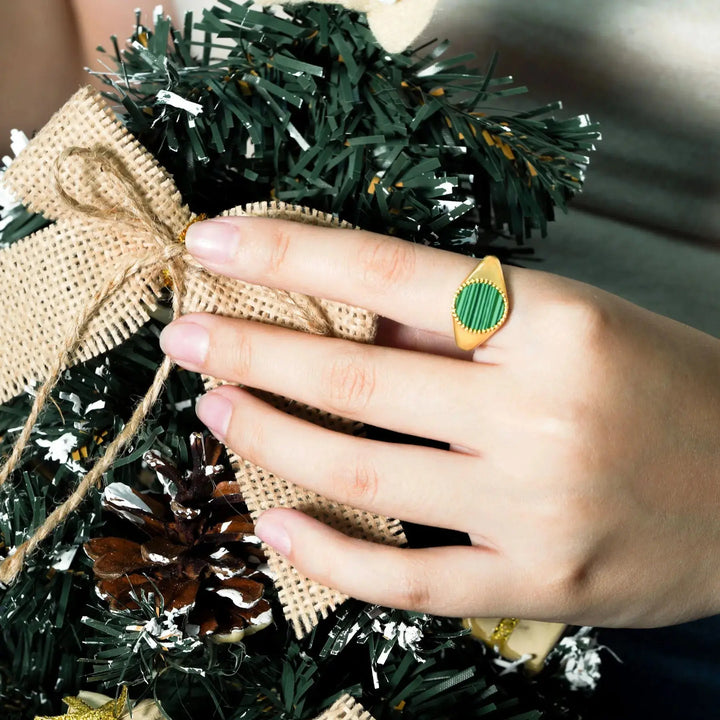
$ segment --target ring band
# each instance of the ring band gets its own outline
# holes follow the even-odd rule
[[[455,340],[458,347],[463,350],[471,350],[482,344],[504,324],[509,312],[509,301],[501,264],[496,256],[486,256],[458,287],[453,300],[452,312]]]

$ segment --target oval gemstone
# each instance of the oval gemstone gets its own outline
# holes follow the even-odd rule
[[[473,331],[485,331],[495,326],[502,318],[505,312],[506,306],[502,293],[493,285],[477,282],[465,286],[456,297],[455,306],[455,311],[461,323],[467,328]]]

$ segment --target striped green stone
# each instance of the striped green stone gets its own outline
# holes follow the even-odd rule
[[[494,327],[502,318],[506,309],[504,297],[495,286],[485,283],[474,282],[464,287],[458,294],[455,301],[455,311],[460,322],[467,328],[473,331],[484,331]]]

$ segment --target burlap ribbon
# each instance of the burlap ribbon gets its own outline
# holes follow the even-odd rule
[[[60,370],[112,349],[135,333],[148,319],[169,276],[174,289],[174,314],[204,311],[276,324],[299,330],[321,332],[361,342],[373,342],[376,318],[366,310],[335,302],[296,295],[211,275],[187,256],[177,239],[194,218],[182,200],[170,176],[116,119],[102,98],[86,87],[75,94],[26,147],[4,176],[4,185],[31,209],[55,221],[51,226],[0,252],[0,325],[3,335],[0,345],[0,402],[6,402],[32,383],[49,381],[45,393]],[[379,543],[402,545],[405,540],[399,522],[335,503],[298,487],[234,455],[230,455],[253,517],[273,506],[297,507],[347,534]],[[347,597],[300,576],[283,557],[268,548],[269,562],[284,610],[299,638]],[[0,566],[0,581],[10,583],[22,569],[25,558],[81,501],[88,490],[102,480],[103,460],[84,477],[66,505],[56,508],[36,534],[9,554]],[[224,215],[261,215],[320,225],[348,226],[331,216],[279,203],[262,204],[228,210]],[[105,464],[128,442],[157,398],[171,365],[165,360],[154,383],[121,434],[105,451]],[[299,414],[338,431],[359,432],[359,424],[297,405]],[[18,458],[10,457],[5,475]],[[35,418],[30,416],[25,435]]]

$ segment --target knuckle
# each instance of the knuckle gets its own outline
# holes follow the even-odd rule
[[[264,455],[263,450],[265,444],[263,427],[261,423],[257,422],[253,422],[244,426],[242,432],[238,434],[237,438],[229,441],[230,446],[237,449],[238,454],[245,460],[248,460],[256,464],[263,464],[263,459]]]
[[[430,610],[431,606],[431,593],[423,572],[413,563],[403,574],[399,579],[398,590],[398,602],[397,607],[412,611],[421,612],[426,612]]]
[[[367,353],[359,349],[350,352],[341,354],[330,361],[325,372],[321,375],[322,387],[325,394],[327,407],[332,411],[337,413],[354,415],[367,406],[374,392],[376,382],[374,369],[368,362]]]
[[[602,479],[607,471],[609,457],[601,451],[598,438],[611,438],[606,412],[592,393],[580,380],[573,380],[569,370],[565,375],[567,386],[572,388],[572,393],[555,412],[552,429],[545,433],[549,456],[548,460],[555,470],[559,495],[555,498],[559,502],[560,497],[575,509],[576,517],[594,515],[597,505],[593,504],[597,499],[596,491],[602,489]]]
[[[354,507],[366,508],[373,505],[378,493],[379,481],[379,475],[375,467],[366,460],[361,460],[350,466],[344,464],[333,479],[333,485],[337,496]]]
[[[416,247],[411,243],[380,238],[371,240],[362,246],[359,255],[359,268],[362,282],[372,290],[382,292],[405,282],[411,277],[414,271],[416,262]]]
[[[268,241],[268,247],[266,261],[267,265],[266,270],[268,274],[276,274],[280,271],[284,264],[291,240],[291,233],[288,229],[287,224],[283,222],[272,223],[272,229]]]
[[[583,296],[574,298],[563,304],[563,323],[570,332],[569,336],[574,337],[586,348],[589,341],[602,340],[606,335],[610,320],[608,312],[603,305],[592,298]]]
[[[591,594],[592,576],[592,560],[584,553],[553,553],[554,557],[551,563],[543,564],[544,575],[537,580],[547,604],[552,607],[563,608],[566,612],[574,614],[584,609]]]
[[[542,316],[537,324],[538,331],[555,346],[560,345],[567,361],[571,363],[577,362],[579,358],[588,359],[599,355],[608,336],[612,321],[610,309],[601,301],[597,300],[590,294],[574,294],[550,298],[543,307]]]
[[[252,351],[250,341],[244,333],[236,333],[229,350],[230,360],[230,376],[228,379],[241,382],[249,377],[252,363]]]
[[[556,602],[566,602],[568,611],[574,614],[583,613],[588,603],[591,573],[588,564],[584,563],[568,564],[563,575],[555,581],[554,591]]]

